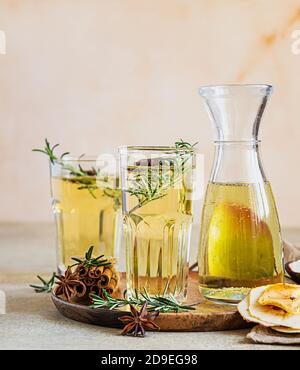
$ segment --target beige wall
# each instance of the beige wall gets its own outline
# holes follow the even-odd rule
[[[200,140],[200,148],[206,156],[206,179],[212,160],[211,127],[197,91],[199,85],[208,83],[265,82],[274,84],[276,89],[268,108],[262,130],[264,163],[276,196],[283,226],[300,226],[300,193],[299,189],[300,173],[300,56],[291,53],[291,31],[300,28],[300,0],[39,0],[0,0],[0,30],[5,31],[7,39],[7,55],[0,55],[0,192],[1,196],[0,221],[51,221],[49,194],[48,168],[45,158],[30,152],[31,147],[40,146],[45,136],[75,153],[111,151],[121,144],[168,144],[180,137],[193,141]]]

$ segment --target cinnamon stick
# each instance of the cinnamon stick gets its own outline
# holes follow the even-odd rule
[[[79,298],[81,298],[85,296],[86,292],[86,290],[87,290],[85,285],[81,282],[79,282],[79,284],[74,286],[74,295]]]
[[[97,268],[96,266],[94,273],[96,278],[99,278],[102,274],[104,270],[104,266],[98,266]]]
[[[99,288],[97,284],[93,284],[95,285],[90,286],[89,290],[90,294],[94,294],[99,295]]]
[[[96,269],[96,267],[91,267],[88,272],[88,277],[92,279],[95,279],[96,277],[95,273]]]
[[[108,285],[113,274],[112,270],[109,268],[105,268],[103,272],[98,281],[98,287],[101,288],[106,288]]]
[[[84,265],[79,265],[76,270],[77,275],[78,273],[79,278],[83,279],[84,278],[87,276],[88,272],[88,271],[87,267],[83,266]]]
[[[106,291],[110,294],[113,294],[116,290],[118,283],[117,279],[113,277],[110,281],[107,287],[106,289],[105,287]]]
[[[84,284],[88,287],[92,286],[94,284],[95,280],[89,277],[86,277],[83,281]]]

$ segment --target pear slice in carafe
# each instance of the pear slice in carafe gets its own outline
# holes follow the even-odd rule
[[[208,246],[207,253],[209,273],[211,275],[224,278],[240,280],[255,279],[272,276],[274,269],[274,255],[272,235],[267,224],[262,220],[248,207],[228,203],[221,203],[215,208],[210,222],[208,236]]]

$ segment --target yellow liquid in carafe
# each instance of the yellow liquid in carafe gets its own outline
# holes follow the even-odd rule
[[[232,302],[238,302],[246,295],[250,288],[257,286],[279,282],[283,282],[282,246],[279,222],[271,188],[268,182],[254,184],[238,183],[229,184],[221,183],[209,183],[202,215],[202,221],[199,254],[199,281],[200,289],[204,296],[211,299]]]
[[[53,208],[56,220],[58,243],[58,250],[59,270],[63,271],[66,267],[74,262],[70,257],[77,257],[82,258],[90,246],[94,246],[94,255],[104,254],[106,256],[115,256],[118,233],[118,217],[120,210],[121,197],[120,190],[108,190],[97,185],[96,177],[86,177],[74,178],[52,177]],[[90,192],[87,188],[83,188],[85,179],[87,183],[93,183]]]

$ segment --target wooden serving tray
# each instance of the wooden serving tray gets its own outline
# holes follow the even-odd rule
[[[198,288],[198,273],[192,271],[189,278],[188,299],[188,303],[192,303],[199,302],[195,310],[181,313],[160,313],[155,322],[159,325],[161,331],[173,331],[177,332],[184,331],[196,331],[200,332],[230,330],[246,328],[252,326],[244,321],[238,312],[236,307],[232,305],[215,304],[201,297]],[[94,309],[85,304],[75,303],[68,302],[52,294],[52,301],[60,313],[66,317],[74,320],[90,324],[116,328],[122,328],[123,324],[117,319],[125,315],[128,315],[128,311],[124,308],[113,310],[102,308]],[[125,274],[121,280],[125,282]]]

